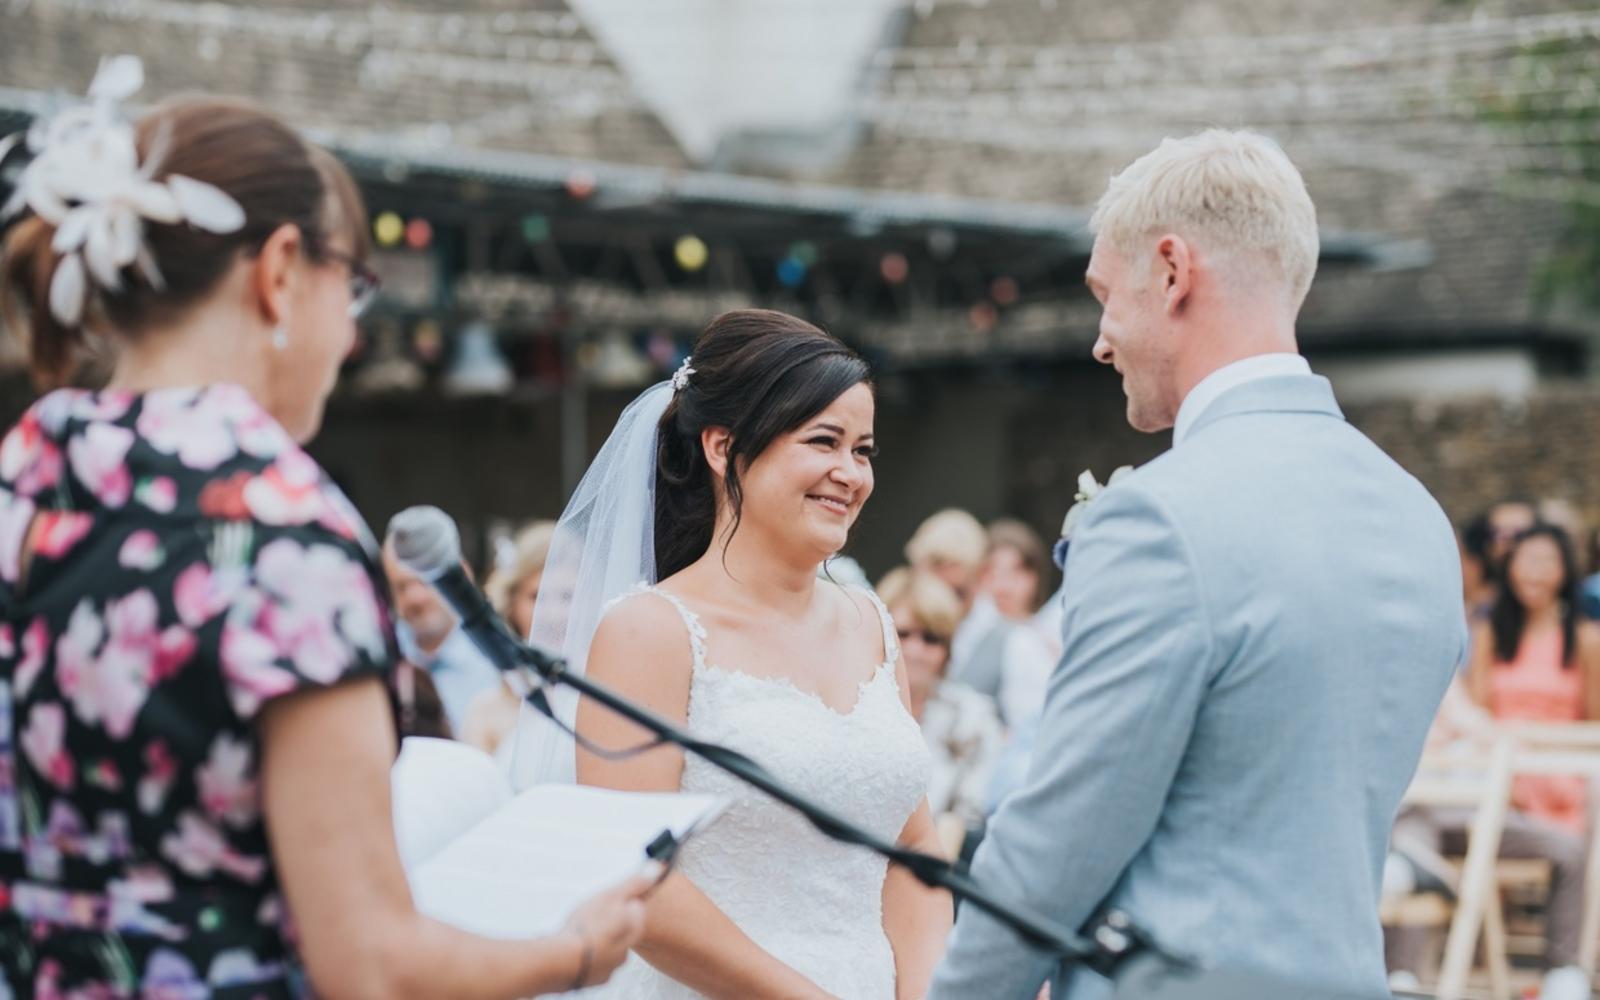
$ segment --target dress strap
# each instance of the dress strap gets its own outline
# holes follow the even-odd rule
[[[900,656],[898,641],[898,634],[891,615],[879,596],[870,588],[856,588],[870,600],[877,610],[882,628],[885,653],[885,663],[897,663]]]
[[[695,613],[688,608],[678,597],[656,586],[642,584],[630,593],[649,593],[664,599],[676,609],[689,635],[695,670],[705,669],[706,664],[706,630]]]

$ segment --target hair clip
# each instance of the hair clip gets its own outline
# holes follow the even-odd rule
[[[680,392],[689,386],[689,377],[697,372],[691,365],[691,358],[687,357],[670,379],[674,392]]]

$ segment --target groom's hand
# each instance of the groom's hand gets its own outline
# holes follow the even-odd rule
[[[606,982],[626,958],[629,951],[642,935],[645,923],[645,896],[661,878],[662,866],[652,861],[635,875],[614,887],[595,896],[578,908],[567,920],[562,934],[575,936],[581,948],[578,970],[571,990]]]

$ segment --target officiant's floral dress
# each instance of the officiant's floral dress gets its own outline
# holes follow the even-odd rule
[[[304,995],[261,814],[255,717],[265,703],[292,691],[385,672],[395,657],[378,569],[363,523],[316,465],[242,388],[217,386],[145,393],[58,391],[37,402],[0,445],[0,998],[283,999]],[[31,530],[31,563],[18,565]]]

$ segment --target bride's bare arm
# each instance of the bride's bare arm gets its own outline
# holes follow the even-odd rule
[[[915,1000],[924,996],[931,982],[934,970],[944,953],[947,939],[953,924],[953,905],[948,892],[928,888],[902,868],[891,866],[885,881],[883,893],[883,922],[895,956],[897,1000]],[[925,799],[910,816],[898,840],[901,844],[926,853],[942,855],[943,851]],[[899,688],[909,712],[909,687],[903,661],[896,666]]]
[[[673,874],[653,893],[647,906],[645,935],[635,950],[658,969],[708,997],[731,1000],[754,998],[818,1000],[829,996],[801,974],[763,950],[686,878]],[[660,598],[638,597],[619,605],[601,622],[590,647],[586,676],[680,724],[685,722],[693,662],[684,624],[672,607]],[[680,751],[663,747],[623,761],[607,761],[579,750],[576,773],[580,783],[631,791],[678,791],[684,763]],[[585,699],[578,708],[577,729],[588,739],[604,747],[634,746],[649,738],[644,729]]]

